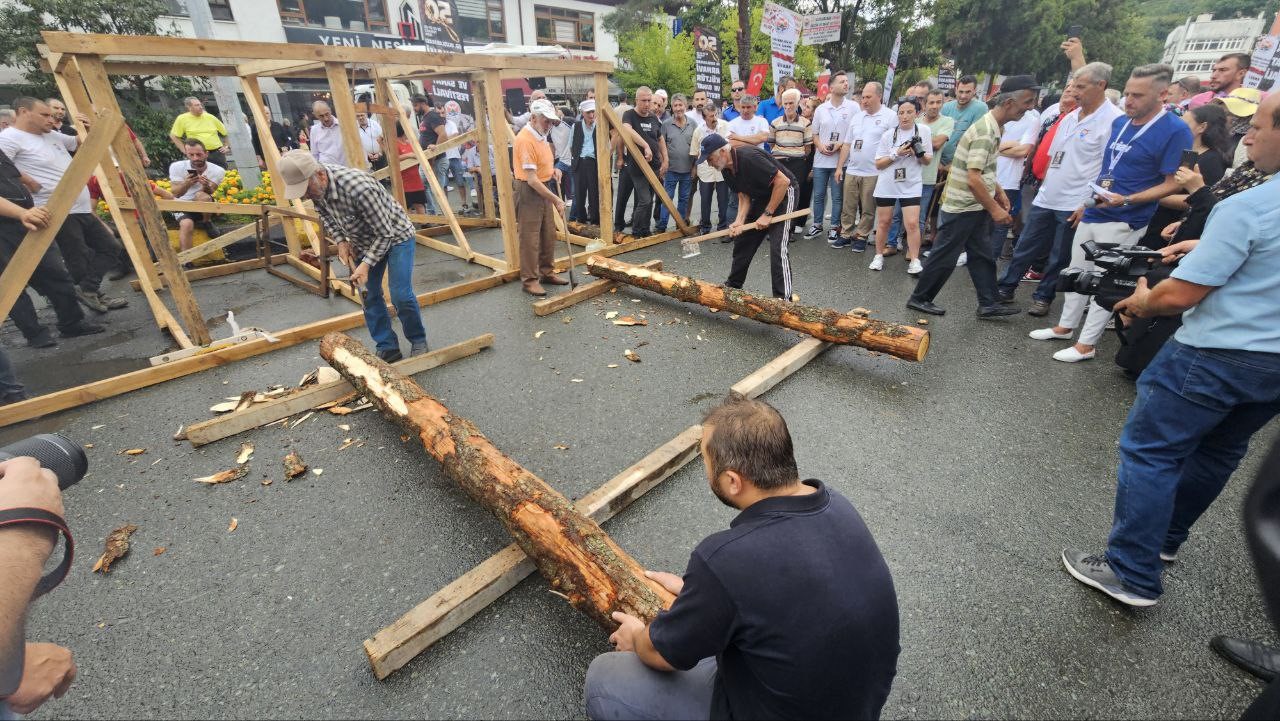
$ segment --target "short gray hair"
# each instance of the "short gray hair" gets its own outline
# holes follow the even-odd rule
[[[739,99],[739,103],[744,104],[754,105],[758,104],[758,97],[754,95],[748,94],[743,94]]]
[[[674,104],[674,102],[678,100],[688,105],[688,98],[682,93],[676,93],[670,97],[670,101]]]
[[[1151,78],[1154,84],[1166,87],[1172,83],[1172,77],[1174,73],[1174,68],[1168,64],[1158,63],[1136,66],[1131,72],[1130,78]]]
[[[801,93],[798,88],[790,88],[782,92],[781,99],[784,103],[789,100],[793,100],[798,103],[801,98]]]
[[[13,119],[17,117],[14,110],[5,108],[7,109],[0,109],[0,118],[6,118]]]
[[[198,97],[192,96],[187,96],[182,101],[184,106],[188,105],[192,102],[201,102]]]
[[[1087,63],[1072,74],[1073,79],[1086,78],[1097,84],[1109,84],[1113,68],[1110,64],[1098,61]]]

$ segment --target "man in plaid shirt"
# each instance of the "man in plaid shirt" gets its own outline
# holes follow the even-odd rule
[[[337,242],[339,258],[351,270],[350,283],[365,286],[364,313],[367,327],[377,346],[377,355],[386,362],[395,362],[403,358],[382,294],[382,277],[389,269],[389,288],[404,334],[411,344],[411,356],[427,352],[426,333],[412,284],[415,246],[415,229],[404,210],[369,173],[344,166],[320,163],[307,151],[295,150],[285,154],[278,165],[285,186],[284,198],[291,200],[302,198],[313,200],[327,234]]]

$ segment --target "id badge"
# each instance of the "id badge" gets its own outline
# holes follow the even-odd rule
[[[897,168],[894,172],[894,181],[906,181],[906,168]]]
[[[1098,185],[1105,190],[1110,191],[1114,184],[1114,178],[1108,175],[1100,178]]]
[[[1060,168],[1062,164],[1065,155],[1065,151],[1059,151],[1053,155],[1050,163],[1050,167],[1055,168]]]
[[[861,151],[863,144],[863,139],[859,139],[854,141],[853,148],[854,151]]]

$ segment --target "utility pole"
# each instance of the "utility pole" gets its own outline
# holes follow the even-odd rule
[[[227,129],[232,158],[241,178],[241,188],[251,188],[259,186],[261,182],[259,170],[251,139],[247,134],[245,117],[239,106],[237,81],[231,77],[220,76],[213,78],[214,94],[222,120]],[[196,37],[206,39],[213,39],[213,19],[207,0],[187,0],[186,4]]]

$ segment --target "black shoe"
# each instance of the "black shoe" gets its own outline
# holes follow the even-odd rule
[[[1255,642],[1223,635],[1215,635],[1210,642],[1210,647],[1224,658],[1253,675],[1267,682],[1273,681],[1280,673],[1280,649]]]
[[[399,349],[391,349],[389,350],[379,350],[376,354],[378,358],[387,363],[394,363],[403,359],[403,355]]]
[[[928,301],[910,299],[906,304],[907,308],[919,311],[927,314],[939,316],[945,315],[945,309]]]
[[[72,325],[65,327],[60,327],[59,332],[62,337],[73,337],[89,335],[101,333],[105,331],[105,326],[90,322],[87,320],[82,320]]]
[[[1004,305],[1010,304],[1015,301],[1015,297],[1013,293],[997,292],[997,303]]]
[[[1050,310],[1050,303],[1039,300],[1035,300],[1032,305],[1027,311],[1028,315],[1036,317],[1042,317],[1047,315]]]
[[[131,267],[120,266],[108,272],[106,278],[113,281],[120,280],[131,274],[133,270]]]
[[[109,308],[98,296],[96,293],[89,292],[77,287],[74,291],[79,302],[86,307],[96,312],[104,314],[108,312]]]
[[[34,348],[49,348],[57,345],[57,341],[52,334],[47,328],[41,327],[40,332],[33,337],[27,338],[27,346]]]
[[[29,397],[25,392],[19,391],[14,393],[11,393],[0,398],[0,406],[2,406],[27,400]]]
[[[1022,312],[1020,308],[998,305],[979,308],[977,312],[977,316],[982,319],[989,319],[1016,315]]]

